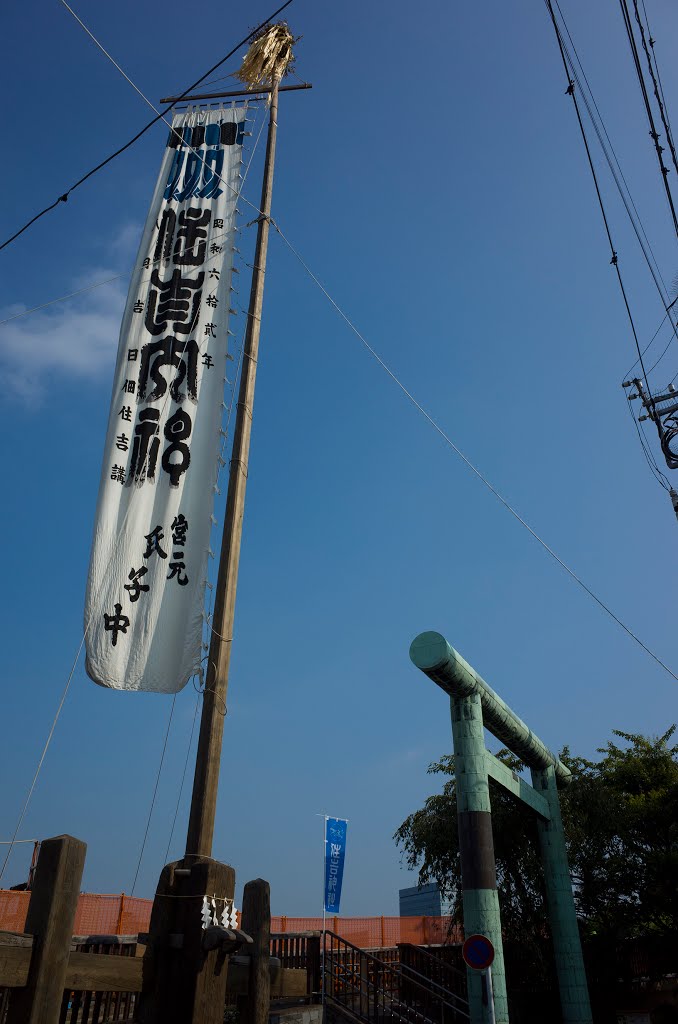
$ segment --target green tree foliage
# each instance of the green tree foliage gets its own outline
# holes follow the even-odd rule
[[[574,774],[572,784],[560,794],[576,903],[584,937],[615,941],[647,935],[677,935],[678,925],[678,745],[671,745],[675,725],[661,736],[652,738],[616,731],[596,762],[571,755],[567,748],[560,756]],[[490,779],[499,896],[505,932],[530,937],[536,951],[543,942],[546,926],[543,885],[533,814]],[[419,869],[419,882],[437,881],[442,892],[453,901],[456,917],[461,920],[461,887],[453,756],[445,756],[429,767],[429,773],[446,776],[442,792],[429,797],[422,808],[409,815],[393,836],[410,868]],[[504,750],[498,756],[515,771],[523,770],[519,760]]]

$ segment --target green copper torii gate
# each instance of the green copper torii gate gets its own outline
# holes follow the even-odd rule
[[[557,790],[571,781],[569,769],[562,764],[438,632],[419,633],[410,646],[410,660],[450,696],[454,753],[465,934],[485,934],[494,944],[495,958],[492,970],[496,1024],[509,1024],[499,903],[497,892],[488,780],[489,776],[530,807],[536,816],[545,881],[549,919],[553,940],[563,1024],[592,1024],[592,1020]],[[532,787],[485,749],[484,726],[531,769]],[[467,971],[471,1024],[487,1024],[490,1009],[482,1003],[481,975],[469,967]]]

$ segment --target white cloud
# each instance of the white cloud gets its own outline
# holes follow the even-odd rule
[[[112,373],[115,361],[120,326],[129,280],[126,274],[116,280],[80,295],[11,321],[0,328],[0,369],[5,393],[9,392],[30,404],[36,403],[58,378],[64,375],[83,381],[93,380]],[[124,267],[129,267],[139,236],[138,227],[124,226],[108,249],[121,259],[117,267],[92,267],[72,280],[73,291],[114,277]],[[0,320],[24,311],[27,307],[14,305],[0,310]]]

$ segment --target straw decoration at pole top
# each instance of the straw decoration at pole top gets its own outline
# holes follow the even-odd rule
[[[242,67],[232,76],[243,82],[251,89],[263,86],[271,87],[275,82],[279,82],[290,70],[295,60],[292,47],[302,37],[294,37],[285,21],[263,27],[255,36],[243,60]]]

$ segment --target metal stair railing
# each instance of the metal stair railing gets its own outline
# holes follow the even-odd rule
[[[401,965],[388,964],[330,931],[324,931],[323,943],[324,996],[327,1003],[363,1024],[387,1024],[390,1020],[403,1024],[463,1024],[470,1019],[468,1004],[465,999],[410,967],[403,971]]]
[[[402,971],[413,971],[417,974],[440,986],[445,990],[467,1000],[467,983],[466,972],[430,950],[411,943],[400,943],[398,946]]]

